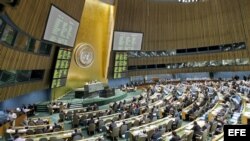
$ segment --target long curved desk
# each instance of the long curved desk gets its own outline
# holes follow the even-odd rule
[[[130,133],[131,133],[133,137],[135,137],[141,134],[142,132],[143,134],[143,131],[149,132],[150,130],[154,130],[160,126],[161,125],[166,124],[167,126],[168,122],[176,120],[174,119],[176,118],[168,117],[164,117],[166,118],[159,119],[155,121],[151,122],[147,124],[141,125],[143,126],[134,127],[130,129]]]
[[[224,132],[218,135],[214,135],[216,136],[211,140],[214,141],[224,141]]]
[[[48,140],[52,137],[56,137],[58,139],[67,139],[71,138],[72,134],[74,131],[75,130],[64,130],[66,131],[53,132],[49,133],[37,134],[34,135],[22,136],[26,139],[33,139],[34,141],[38,141],[42,138],[47,138]],[[80,129],[78,129],[76,130],[81,131],[81,128],[78,128]]]
[[[191,122],[175,130],[176,132],[179,136],[183,136],[185,133],[187,136],[193,133],[193,129],[192,131],[194,121]],[[168,132],[163,135],[162,136],[162,140],[165,141],[169,141],[172,137],[172,132]],[[200,127],[203,127],[205,125],[205,121],[199,118],[198,117],[195,121],[197,122]]]
[[[243,103],[244,107],[242,114],[241,123],[244,124],[248,124],[248,120],[250,119],[250,103]]]

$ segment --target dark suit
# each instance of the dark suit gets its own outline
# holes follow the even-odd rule
[[[201,131],[201,127],[198,125],[194,125],[192,129],[193,129],[194,133],[195,134],[199,134]]]
[[[72,134],[72,138],[73,138],[78,135],[82,137],[82,133],[77,132]]]
[[[111,123],[109,129],[110,127],[110,131],[111,131],[118,126],[115,124],[117,123],[113,122]]]
[[[88,124],[95,123],[95,120],[94,119],[90,119],[88,123]]]
[[[160,131],[157,131],[153,133],[152,138],[151,136],[152,141],[157,141],[157,139],[161,137],[161,135]]]
[[[54,130],[55,128],[62,129],[62,127],[61,126],[57,124],[58,125],[54,125]]]
[[[176,135],[177,136],[171,136],[173,137],[169,140],[172,141],[180,141],[181,140],[180,136]]]
[[[201,133],[201,127],[198,125],[194,125],[194,127],[192,128],[194,132],[193,139],[193,141],[197,141],[196,140],[197,133],[199,136]]]

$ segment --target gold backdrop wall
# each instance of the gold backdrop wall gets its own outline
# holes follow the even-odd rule
[[[114,6],[106,4],[97,0],[86,0],[84,6],[83,14],[82,15],[79,28],[73,55],[72,58],[68,75],[66,87],[62,87],[53,89],[52,94],[52,98],[53,100],[76,88],[82,87],[87,82],[93,80],[97,80],[106,83],[107,81],[106,77],[109,57],[109,53],[111,48],[111,36],[113,32],[114,13]],[[82,43],[87,43],[93,46],[94,54],[94,61],[90,67],[86,68],[81,68],[76,64],[75,59],[75,55],[78,45]]]

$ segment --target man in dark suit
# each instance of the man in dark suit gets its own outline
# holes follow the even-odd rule
[[[81,136],[82,137],[83,136],[82,133],[78,132],[77,128],[76,130],[75,128],[74,133],[72,133],[72,136],[71,136],[73,140],[75,136]]]
[[[196,136],[201,134],[201,127],[196,123],[198,122],[194,121],[194,125],[192,129],[194,131],[193,140],[194,141],[196,140]]]
[[[89,104],[87,107],[87,112],[92,111],[92,108]]]
[[[181,139],[179,135],[177,135],[177,134],[174,130],[172,133],[172,139],[171,137],[170,141],[180,141]]]
[[[112,122],[110,125],[110,130],[112,131],[116,126],[117,128],[117,125],[113,119]]]
[[[113,129],[117,127],[117,125],[113,119],[111,123],[109,126],[109,130],[106,132],[110,135],[112,133]]]
[[[179,123],[180,122],[181,122],[180,116],[177,114],[175,116],[175,120],[173,121],[172,128],[175,129],[176,129]]]
[[[90,117],[92,118],[88,121],[88,125],[92,123],[95,123],[95,121],[93,117]]]
[[[141,94],[140,97],[139,96],[138,101],[142,100],[143,98],[143,96]]]
[[[155,131],[152,136],[152,138],[151,136],[152,141],[156,141],[161,137],[161,133],[158,128],[156,129],[155,130]]]
[[[207,121],[205,121],[205,126],[202,127],[202,129],[203,131],[207,129],[210,130],[211,124]]]
[[[54,126],[53,129],[58,128],[58,129],[62,129],[62,128],[59,124],[55,123],[54,122]]]

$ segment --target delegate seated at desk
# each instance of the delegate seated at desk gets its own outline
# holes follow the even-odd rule
[[[62,126],[56,123],[54,123],[54,125],[53,130],[57,128],[61,130],[62,130]]]
[[[205,126],[202,127],[202,131],[205,131],[207,128],[209,132],[210,130],[210,129],[213,123],[208,121],[207,119],[205,122]]]
[[[192,107],[188,112],[186,116],[186,117],[189,121],[189,115],[195,113],[198,109],[199,111],[199,108],[197,104],[195,102]]]
[[[159,129],[157,128],[156,128],[151,138],[151,141],[158,141],[158,140],[161,136],[162,135]]]
[[[111,137],[111,134],[113,131],[117,126],[117,125],[113,119],[112,121],[108,128],[109,128],[107,131],[109,137]]]
[[[88,125],[92,124],[90,123],[95,123],[95,121],[93,117],[90,117],[92,118],[88,121]]]
[[[172,124],[172,128],[175,129],[176,129],[179,123],[180,121],[181,123],[180,115],[179,114],[175,114],[175,119]]]
[[[171,137],[170,141],[181,141],[181,139],[179,135],[177,135],[177,134],[174,130],[172,133],[172,139]]]
[[[198,135],[202,134],[201,133],[201,128],[197,123],[195,120],[193,124],[194,124],[194,125],[192,129],[194,131],[193,140],[196,141],[197,134]]]
[[[14,136],[14,141],[24,141],[27,140],[21,137],[17,134]]]
[[[74,137],[78,136],[82,137],[83,136],[82,133],[78,132],[78,131],[79,130],[75,129],[71,136],[74,141]]]
[[[228,122],[226,118],[220,117],[218,116],[214,119],[217,120],[213,122],[218,122],[218,123],[217,127],[215,131],[215,135],[217,135],[223,132],[223,128],[226,123],[227,125],[227,121]]]
[[[142,137],[146,137],[147,139],[147,133],[144,129],[142,133],[138,133],[140,134],[137,136]]]
[[[44,123],[44,121],[42,119],[38,118],[37,122],[36,120],[36,125],[43,125]]]

